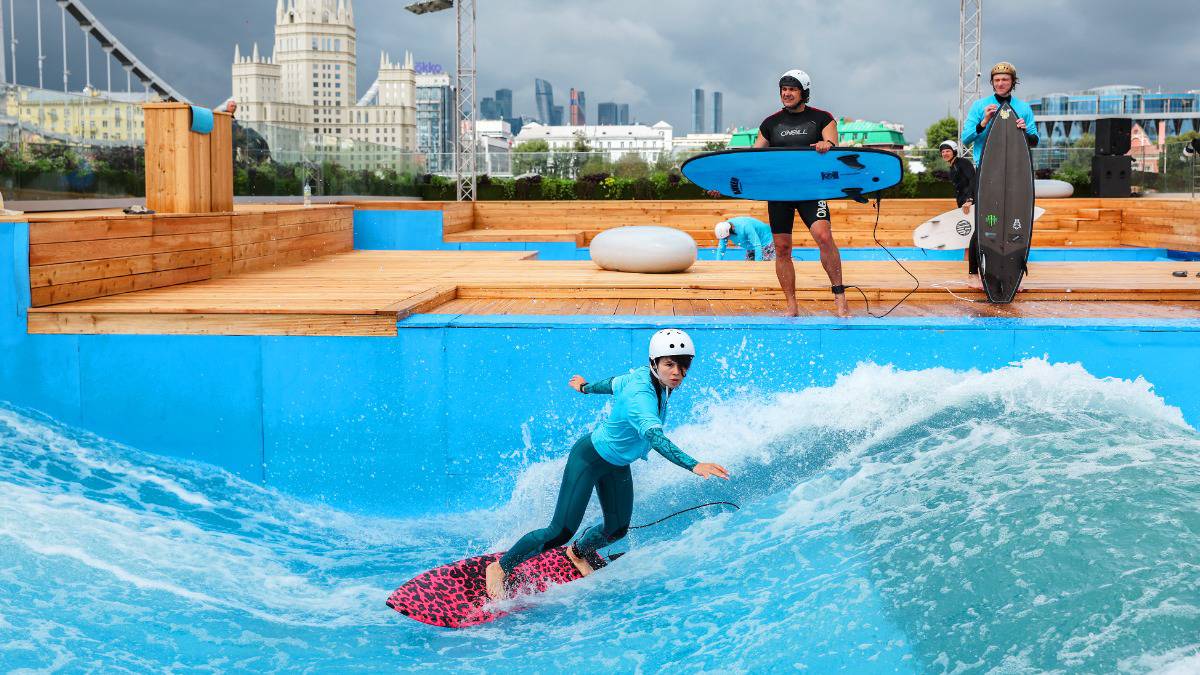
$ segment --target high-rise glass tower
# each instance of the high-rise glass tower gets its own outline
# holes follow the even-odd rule
[[[570,97],[569,122],[571,125],[578,126],[586,125],[586,100],[584,91],[572,88],[570,91]]]
[[[693,123],[692,127],[693,133],[705,133],[706,129],[705,124],[705,90],[698,88],[694,90],[693,101]]]
[[[715,91],[712,95],[712,127],[711,129],[713,133],[721,133],[724,131],[723,124],[723,96],[721,92]]]
[[[598,104],[597,113],[597,125],[609,126],[618,124],[618,104],[610,102],[603,102]]]
[[[552,86],[548,81],[541,79],[535,79],[535,91],[536,107],[538,118],[543,124],[554,125],[554,111],[553,90]]]
[[[498,89],[495,93],[495,100],[499,110],[499,118],[504,119],[513,117],[512,96],[512,89]]]

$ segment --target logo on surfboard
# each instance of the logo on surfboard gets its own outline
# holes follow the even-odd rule
[[[821,180],[835,180],[839,179],[839,171],[821,171]]]
[[[737,177],[730,177],[730,187],[733,194],[738,195],[742,194],[742,189],[740,181]]]
[[[1019,230],[1023,227],[1019,219],[1014,219],[1012,226],[1013,231],[1014,230]]]
[[[972,224],[966,220],[959,220],[955,226],[955,232],[960,236],[967,236],[970,232],[972,228]]]
[[[986,216],[985,221],[989,227],[994,227],[998,221],[998,217],[994,214],[990,214]]]

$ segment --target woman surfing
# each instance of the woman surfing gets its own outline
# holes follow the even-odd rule
[[[527,533],[498,560],[486,568],[487,593],[493,599],[505,598],[505,578],[521,563],[541,553],[566,544],[578,530],[592,492],[596,491],[603,514],[603,521],[587,529],[565,552],[583,576],[593,571],[585,557],[625,537],[629,527],[633,503],[633,489],[630,465],[638,459],[646,459],[651,448],[671,462],[706,479],[713,476],[729,480],[728,471],[718,464],[697,462],[668,439],[663,432],[669,397],[685,378],[696,353],[690,337],[681,329],[663,329],[652,335],[649,347],[649,365],[592,384],[575,374],[568,384],[582,394],[608,394],[614,397],[612,412],[606,420],[576,442],[568,457],[553,517],[547,527]]]

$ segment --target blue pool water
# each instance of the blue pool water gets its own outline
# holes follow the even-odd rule
[[[545,524],[563,459],[496,466],[516,476],[510,496],[492,509],[401,519],[367,517],[299,501],[204,465],[159,458],[83,433],[24,410],[0,406],[0,662],[6,669],[344,672],[381,671],[495,672],[715,670],[742,672],[807,668],[813,672],[1195,672],[1200,666],[1200,437],[1145,381],[1095,377],[1076,365],[1029,360],[988,372],[935,369],[908,371],[863,362],[827,385],[789,393],[746,392],[725,400],[716,393],[670,433],[683,447],[733,470],[733,483],[703,482],[658,459],[635,466],[638,523],[701,501],[732,498],[741,511],[690,514],[630,536],[625,557],[602,573],[547,594],[520,613],[479,629],[448,631],[411,622],[382,605],[390,590],[422,569],[466,555],[505,547],[527,529]]]

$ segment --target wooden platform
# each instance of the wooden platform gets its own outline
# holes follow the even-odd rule
[[[782,311],[782,298],[771,263],[733,262],[698,262],[688,274],[644,275],[602,271],[589,262],[532,260],[529,252],[351,251],[239,275],[30,309],[28,324],[31,333],[93,333],[347,335],[396,335],[396,320],[413,313],[503,313],[691,315],[766,314]],[[957,300],[945,288],[971,299],[982,299],[981,293],[968,291],[963,262],[906,262],[923,284],[894,316],[984,316],[1200,318],[1200,263],[1101,262],[1034,263],[1017,303],[1000,307]],[[891,261],[844,263],[846,281],[861,286],[877,311],[892,304],[912,288],[912,280]],[[807,314],[831,314],[828,280],[818,262],[797,262],[797,284]],[[852,290],[848,296],[856,313],[863,314],[862,297]],[[1176,270],[1187,270],[1188,278],[1172,277]]]
[[[459,216],[447,231],[447,241],[464,242],[547,241],[575,241],[585,247],[600,231],[619,226],[648,224],[669,226],[686,231],[702,246],[715,246],[714,223],[741,214],[768,220],[765,203],[715,199],[675,201],[516,201],[476,202],[469,226]],[[1041,200],[1047,213],[1036,222],[1033,245],[1037,247],[1107,247],[1128,246],[1161,247],[1200,252],[1200,199],[1085,199]],[[887,246],[912,246],[912,229],[923,221],[956,207],[950,199],[884,199],[877,214],[873,207],[843,200],[829,202],[835,240],[840,246],[859,247],[874,246],[876,238]],[[798,221],[795,235],[798,247],[814,245]]]

